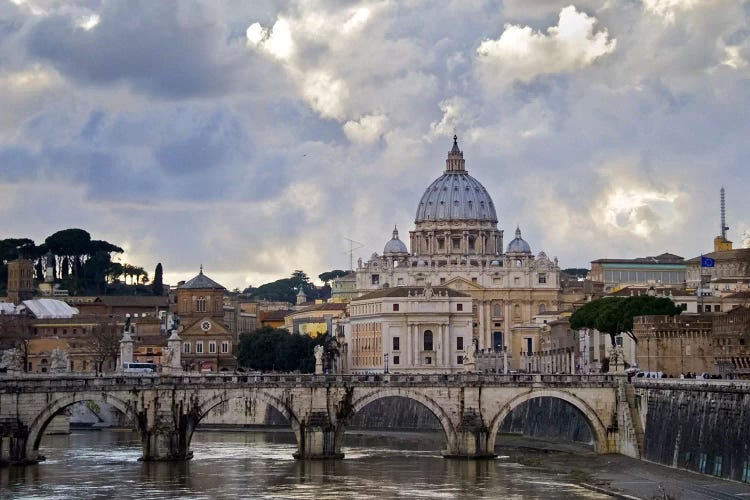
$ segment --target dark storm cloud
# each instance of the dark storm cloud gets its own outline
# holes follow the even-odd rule
[[[137,89],[163,97],[178,98],[193,96],[216,96],[246,86],[251,87],[254,81],[246,71],[251,64],[263,64],[244,49],[244,39],[229,40],[230,34],[210,6],[199,2],[165,2],[145,0],[134,0],[126,2],[106,2],[99,16],[100,22],[90,30],[82,29],[72,15],[63,14],[50,15],[34,24],[27,37],[28,49],[33,56],[47,60],[68,76],[78,81],[102,85],[118,82],[130,83]]]

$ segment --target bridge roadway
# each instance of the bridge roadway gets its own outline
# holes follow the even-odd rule
[[[495,438],[504,419],[514,408],[534,398],[549,397],[562,399],[578,409],[590,426],[598,453],[639,454],[624,388],[624,377],[615,375],[480,374],[476,373],[444,374],[323,375],[291,374],[109,374],[102,376],[69,374],[0,375],[0,462],[17,464],[36,463],[44,458],[39,453],[39,444],[49,421],[68,406],[83,401],[103,401],[125,414],[142,438],[142,460],[186,460],[191,458],[190,441],[195,429],[211,410],[238,397],[245,404],[226,406],[252,412],[264,405],[271,405],[288,419],[295,434],[298,446],[294,457],[308,459],[343,457],[340,448],[346,426],[352,416],[371,402],[387,397],[405,397],[421,403],[437,417],[444,431],[446,444],[443,454],[447,457],[486,458],[494,456]]]

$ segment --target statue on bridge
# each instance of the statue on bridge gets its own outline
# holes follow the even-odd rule
[[[10,372],[21,372],[24,368],[24,357],[22,352],[16,348],[4,350],[0,359],[0,368],[4,368]]]
[[[67,352],[58,348],[52,350],[50,357],[51,357],[51,366],[50,368],[52,373],[62,373],[69,372],[69,357]]]
[[[324,347],[321,345],[317,345],[313,348],[315,360],[315,374],[323,374],[323,361]]]

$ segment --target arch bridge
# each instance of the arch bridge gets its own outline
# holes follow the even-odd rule
[[[39,453],[40,440],[49,422],[67,407],[81,401],[104,401],[122,412],[141,436],[143,460],[186,460],[192,457],[190,446],[192,435],[203,418],[214,408],[234,399],[241,399],[250,411],[267,404],[275,408],[289,420],[297,440],[296,458],[343,458],[340,448],[346,427],[352,416],[368,404],[382,398],[396,396],[412,399],[427,407],[437,418],[445,434],[445,457],[493,458],[496,436],[505,417],[517,406],[537,397],[559,398],[574,406],[589,423],[598,453],[622,453],[637,457],[640,452],[625,391],[624,377],[614,375],[460,374],[307,375],[303,374],[181,374],[177,375],[121,374],[100,376],[67,374],[47,375],[0,376],[0,462],[20,464],[35,463],[44,459]]]

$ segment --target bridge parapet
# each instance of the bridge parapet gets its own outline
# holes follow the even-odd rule
[[[363,386],[435,387],[500,386],[524,387],[528,386],[597,387],[616,387],[622,376],[605,374],[589,375],[511,374],[488,374],[470,373],[448,374],[387,374],[353,375],[275,374],[184,374],[177,375],[145,374],[109,374],[101,376],[68,373],[52,375],[38,374],[0,376],[0,392],[46,392],[130,386],[141,387],[154,387],[163,386],[188,388],[193,387],[330,387]]]

